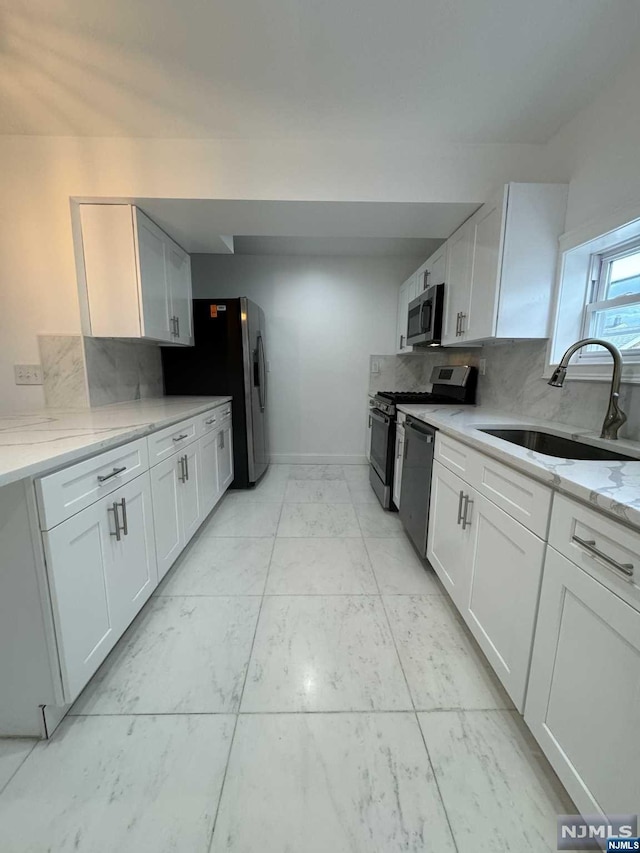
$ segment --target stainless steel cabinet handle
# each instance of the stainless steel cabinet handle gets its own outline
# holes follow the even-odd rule
[[[126,505],[126,501],[123,496],[120,503],[122,508],[122,530],[125,536],[129,535],[128,534],[128,523]]]
[[[184,456],[181,456],[178,461],[180,466],[180,473],[179,478],[180,482],[184,483],[186,479],[184,465]]]
[[[189,480],[189,476],[188,455],[185,454],[184,458],[185,472],[185,477],[187,481]]]
[[[183,440],[188,437],[188,434],[182,434],[176,437],[173,437],[172,441],[177,442]]]
[[[464,322],[467,316],[465,312],[461,312],[460,317],[460,336],[461,336],[465,333]]]
[[[462,529],[465,530],[466,528],[471,526],[471,522],[469,514],[469,508],[473,506],[474,501],[470,499],[468,495],[465,495],[464,500],[465,501],[464,508],[464,513],[462,521]]]
[[[460,322],[461,312],[458,312],[456,316],[456,328],[455,335],[456,337],[460,335]]]
[[[106,475],[98,475],[97,479],[99,483],[103,483],[118,475],[122,473],[126,470],[126,466],[123,466],[119,468],[114,468],[110,474]]]
[[[205,425],[210,425],[215,423],[217,418],[213,417],[205,421]]]
[[[220,449],[224,449],[225,445],[224,429],[220,434],[220,441],[219,445]]]
[[[117,541],[121,541],[121,529],[119,523],[118,512],[118,508],[119,504],[116,500],[115,502],[113,502],[111,507],[108,507],[108,512],[112,512],[114,516],[115,532],[110,531],[110,535],[115,537]]]
[[[180,335],[179,322],[179,316],[176,316],[175,318],[176,330],[176,337],[179,337]]]
[[[459,495],[458,516],[457,520],[457,524],[460,525],[462,521],[463,517],[462,507],[464,496],[463,490],[460,490]]]
[[[400,338],[400,347],[398,348],[402,349],[404,348],[404,344],[403,343],[404,339],[404,335],[401,335]]]
[[[572,535],[572,540],[584,548],[591,554],[604,562],[609,566],[621,572],[627,576],[632,577],[634,573],[634,565],[630,563],[620,563],[606,554],[596,547],[596,540],[584,540],[576,535]]]

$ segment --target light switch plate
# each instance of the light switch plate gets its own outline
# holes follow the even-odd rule
[[[486,375],[486,358],[481,358],[479,361],[479,374],[483,376]]]
[[[43,385],[43,377],[42,366],[39,364],[14,364],[15,385]]]

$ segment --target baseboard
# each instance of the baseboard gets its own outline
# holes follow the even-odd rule
[[[304,454],[284,454],[272,453],[270,459],[273,464],[313,464],[364,465],[369,464],[365,455],[340,455]]]

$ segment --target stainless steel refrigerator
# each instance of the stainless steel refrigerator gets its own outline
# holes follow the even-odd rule
[[[265,338],[265,318],[261,308],[245,297],[231,299],[193,299],[194,347],[162,347],[162,359],[165,395],[231,395],[233,400],[234,474],[233,488],[246,488],[257,482],[269,465],[268,423],[268,395]]]

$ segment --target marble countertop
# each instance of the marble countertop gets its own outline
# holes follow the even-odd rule
[[[0,414],[0,487],[27,477],[39,475],[73,463],[109,448],[122,444],[230,401],[230,396],[206,397],[162,397],[81,409],[45,409],[29,412],[10,414]]]
[[[600,440],[598,435],[578,427],[526,417],[521,417],[484,406],[426,406],[401,404],[396,407],[403,412],[432,425],[447,434],[531,476],[564,493],[582,500],[640,530],[640,443],[621,440],[614,442]],[[513,426],[533,427],[638,457],[639,461],[626,462],[614,461],[585,461],[553,457],[526,449],[478,431],[482,427]]]

